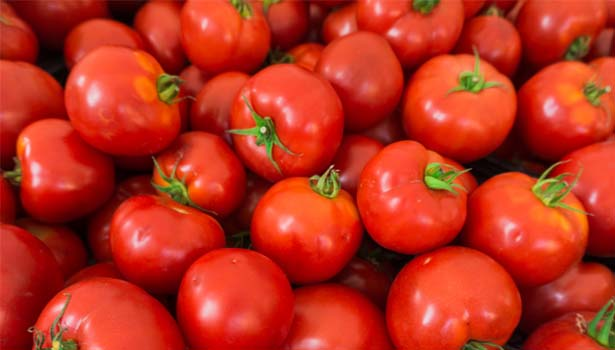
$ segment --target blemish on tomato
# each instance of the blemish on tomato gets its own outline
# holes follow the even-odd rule
[[[154,84],[151,80],[144,76],[137,76],[133,81],[133,86],[139,97],[140,97],[146,102],[153,102],[157,97],[157,93],[156,88]]]
[[[150,73],[155,74],[156,70],[150,59],[143,53],[136,51],[138,52],[134,52],[138,65],[145,70]]]
[[[582,89],[577,86],[570,84],[562,84],[556,87],[557,93],[561,98],[564,105],[570,105],[578,103],[586,99],[583,93]]]

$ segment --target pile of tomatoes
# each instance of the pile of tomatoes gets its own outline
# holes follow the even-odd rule
[[[596,350],[615,349],[615,78],[615,0],[188,0],[182,1],[100,0],[0,0],[0,220],[0,350],[166,349],[379,350]],[[61,69],[51,69],[61,59]]]

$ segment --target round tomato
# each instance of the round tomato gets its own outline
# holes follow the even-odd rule
[[[3,2],[0,8],[0,33],[3,33],[0,37],[0,59],[4,60],[23,61],[31,63],[35,63],[37,58],[39,49],[38,44],[38,40],[31,28],[29,24],[24,21],[14,13],[14,11],[9,4]]]
[[[309,7],[306,1],[298,0],[265,0],[263,3],[266,18],[271,31],[271,46],[283,50],[287,50],[298,44],[303,42],[307,34],[309,27]]]
[[[341,184],[342,188],[354,197],[359,183],[359,178],[363,169],[369,160],[375,156],[384,146],[378,141],[369,137],[360,135],[345,135],[333,161],[335,168],[339,170]]]
[[[71,278],[66,281],[65,286],[69,286],[76,283],[90,278],[99,277],[105,277],[119,279],[123,279],[123,278],[118,270],[112,262],[104,262],[86,267],[82,269],[78,272],[74,274]]]
[[[295,47],[288,51],[288,53],[292,58],[293,63],[310,71],[314,71],[314,70],[324,48],[324,46],[319,43],[308,43],[301,44]]]
[[[15,220],[17,213],[17,205],[16,201],[15,194],[11,185],[5,178],[0,176],[0,223],[13,224]]]
[[[335,39],[345,36],[358,31],[356,18],[357,4],[353,2],[337,10],[330,13],[325,19],[322,25],[322,31],[321,35],[324,42],[329,43]]]
[[[367,297],[376,305],[384,310],[390,286],[392,282],[392,276],[377,265],[367,260],[355,256],[348,264],[332,281],[352,288],[360,292]]]

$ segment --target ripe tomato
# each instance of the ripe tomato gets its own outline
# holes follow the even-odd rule
[[[0,37],[0,59],[4,60],[23,61],[31,63],[35,63],[37,58],[39,49],[38,44],[38,40],[31,28],[29,24],[22,20],[7,3],[2,2],[0,6],[0,33],[3,33]]]
[[[320,41],[320,35],[322,26],[324,21],[331,9],[327,6],[321,1],[309,1],[309,28],[307,37],[306,42],[316,42]]]
[[[475,16],[481,9],[485,3],[485,0],[462,0],[464,12],[464,15],[465,19],[468,19]]]
[[[417,257],[407,264],[396,277],[390,289],[386,311],[388,330],[397,349],[427,350],[437,350],[481,349],[476,345],[488,346],[488,342],[502,345],[508,340],[520,319],[521,311],[521,299],[516,286],[509,274],[498,264],[486,255],[475,250],[462,247],[446,247]]]
[[[123,278],[118,270],[115,266],[113,262],[104,262],[86,267],[82,269],[65,282],[65,286],[69,286],[76,283],[90,278],[99,277],[105,277],[119,279],[123,279]]]
[[[58,349],[78,349],[82,350],[103,349],[121,349],[182,350],[186,348],[180,331],[174,319],[158,301],[141,289],[131,283],[113,278],[96,277],[78,282],[64,289],[53,298],[42,311],[34,327],[35,346],[51,348],[52,341]],[[114,334],[121,334],[121,337],[109,336]]]
[[[121,274],[128,280],[154,293],[163,294],[176,294],[183,275],[191,264],[206,252],[223,247],[225,243],[224,232],[218,223],[210,216],[197,210],[180,204],[168,198],[149,195],[138,195],[125,200],[114,213],[110,230],[110,241],[113,260]]]
[[[450,52],[454,47],[462,29],[464,18],[462,0],[449,0],[440,2],[439,0],[410,0],[398,1],[376,0],[359,0],[357,10],[357,23],[360,30],[372,31],[385,37],[395,52],[404,69],[411,69],[418,66],[432,57]]]
[[[392,113],[397,106],[402,93],[404,82],[403,72],[401,66],[389,44],[382,37],[370,32],[360,31],[338,39],[326,46],[315,68],[315,72],[319,73],[332,84],[342,102],[345,118],[345,128],[352,131],[359,131],[372,127]]]
[[[283,50],[287,50],[303,42],[307,34],[309,27],[309,6],[306,1],[298,0],[265,0],[263,3],[266,19],[271,31],[271,47]]]
[[[396,109],[393,113],[374,126],[363,131],[361,134],[372,138],[380,142],[385,145],[387,145],[399,140],[405,139],[401,118],[400,109]]]
[[[180,287],[177,300],[177,319],[191,348],[232,349],[260,348],[266,349],[279,347],[286,337],[290,328],[293,317],[293,309],[294,299],[290,284],[281,269],[268,258],[256,252],[243,249],[228,248],[216,250],[204,255],[193,264],[185,274]]]
[[[292,57],[293,63],[310,71],[314,71],[314,69],[319,59],[324,48],[324,46],[320,44],[316,43],[304,43],[295,47],[288,51],[288,54]]]
[[[43,119],[31,124],[22,131],[17,142],[17,155],[20,165],[20,170],[12,173],[12,177],[19,179],[21,203],[26,211],[35,219],[50,223],[58,223],[71,221],[93,212],[109,199],[113,192],[114,184],[114,168],[111,159],[88,145],[79,136],[68,121],[57,119]]]
[[[520,286],[532,287],[548,283],[558,278],[581,259],[587,245],[588,227],[587,219],[582,205],[575,195],[569,192],[574,183],[569,184],[561,177],[546,178],[556,164],[544,172],[538,180],[524,174],[516,172],[505,173],[492,177],[477,188],[470,196],[468,202],[468,214],[464,230],[461,237],[464,244],[487,254],[503,265]]]
[[[545,68],[536,74],[522,86],[518,93],[518,104],[517,129],[524,142],[532,153],[540,158],[550,161],[556,161],[568,153],[580,148],[605,139],[612,133],[615,127],[615,101],[606,94],[609,90],[596,78],[596,71],[584,63],[576,62],[560,62]]]
[[[19,134],[26,126],[37,120],[44,118],[66,118],[64,103],[63,89],[53,77],[39,67],[23,62],[13,62],[0,60],[0,113],[0,152],[2,168],[9,169],[13,167],[13,158],[16,153],[16,141]]]
[[[368,162],[361,174],[357,195],[357,202],[363,224],[372,238],[383,247],[404,254],[414,254],[431,250],[451,242],[461,230],[466,216],[466,207],[467,195],[458,178],[460,172],[447,165],[441,156],[424,148],[421,144],[413,141],[400,141],[387,146]]]
[[[594,60],[589,63],[592,68],[596,71],[597,75],[597,81],[605,86],[610,86],[610,90],[608,93],[611,97],[615,106],[615,57],[603,57]],[[615,40],[614,42],[614,51],[615,49]],[[615,32],[614,34],[614,41],[615,39]]]
[[[182,8],[181,17],[181,39],[186,55],[192,63],[205,72],[215,74],[231,70],[250,72],[258,68],[264,60],[268,52],[270,45],[271,33],[261,7],[251,0],[232,1],[224,0],[202,1],[196,0],[188,0]]]
[[[371,300],[377,306],[384,310],[386,305],[387,297],[393,276],[383,269],[369,261],[355,256],[348,264],[332,281],[352,288],[360,292]]]
[[[0,223],[13,224],[15,220],[17,212],[17,205],[16,201],[15,194],[11,185],[4,177],[0,177]]]
[[[493,66],[481,59],[467,55],[443,55],[432,59],[420,67],[411,78],[402,101],[402,113],[405,132],[412,139],[422,143],[426,147],[462,163],[474,161],[484,157],[496,150],[499,145],[503,143],[514,123],[517,102],[515,89],[509,79],[497,71]]]
[[[270,181],[275,181],[292,176],[309,176],[322,170],[329,164],[341,142],[343,132],[344,116],[341,103],[335,91],[325,79],[316,74],[291,64],[277,64],[261,70],[246,83],[238,94],[232,107],[230,124],[235,150],[246,166],[256,174]]]
[[[0,224],[0,286],[0,315],[0,348],[5,349],[28,349],[32,343],[32,336],[26,331],[35,321],[40,312],[51,297],[62,288],[63,280],[61,271],[50,250],[38,239],[26,231],[16,226]]]
[[[376,140],[366,136],[360,135],[345,135],[333,161],[335,168],[339,170],[341,184],[342,188],[355,197],[357,188],[359,184],[359,178],[363,169],[369,160],[373,158],[385,145]]]
[[[328,14],[322,25],[322,31],[321,35],[324,42],[329,43],[335,39],[351,34],[358,31],[356,18],[357,4],[353,2],[339,9]]]

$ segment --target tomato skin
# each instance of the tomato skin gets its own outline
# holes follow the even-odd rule
[[[179,290],[177,302],[177,318],[191,348],[233,349],[258,348],[272,348],[279,347],[286,337],[290,328],[293,317],[294,296],[289,282],[281,269],[268,258],[261,254],[250,250],[230,248],[216,250],[204,255],[190,267],[184,276]],[[251,322],[235,322],[239,318],[243,319],[248,316]]]
[[[389,44],[382,37],[370,32],[360,31],[338,39],[326,46],[314,70],[328,80],[336,91],[342,103],[345,117],[345,129],[353,131],[360,131],[373,126],[393,112],[401,98],[404,82],[403,72],[401,66]]]
[[[262,198],[272,185],[272,184],[251,173],[247,173],[246,196],[239,206],[229,218],[227,218],[227,223],[231,224],[235,230],[249,230],[250,228],[253,215],[255,208]],[[227,234],[230,233],[227,229]]]
[[[348,264],[333,280],[333,281],[354,289],[360,292],[371,300],[377,306],[384,310],[385,308],[389,289],[392,282],[392,277],[377,266],[368,261],[358,257],[354,257]]]
[[[591,321],[595,316],[596,312],[573,312],[544,324],[533,333],[530,336],[523,345],[522,350],[577,350],[581,349],[586,350],[603,350],[607,349],[579,330],[578,319],[579,315],[587,322]]]
[[[322,33],[321,35],[325,43],[329,43],[336,39],[353,33],[358,31],[356,18],[357,4],[353,2],[339,9],[328,14],[322,25]]]
[[[264,60],[270,47],[271,35],[270,30],[261,8],[255,1],[247,1],[252,10],[252,15],[244,20],[236,8],[227,0],[202,1],[196,0],[187,0],[183,7],[181,14],[181,39],[186,55],[193,64],[208,73],[215,74],[232,70],[251,72],[258,68]],[[206,26],[200,25],[207,22]]]
[[[67,287],[78,282],[88,279],[96,277],[103,277],[119,279],[123,279],[123,278],[118,270],[112,262],[102,262],[97,264],[85,267],[73,275],[66,281],[65,286]]]
[[[319,42],[321,38],[321,31],[323,23],[327,16],[331,11],[330,7],[325,6],[322,1],[309,1],[309,28],[307,37],[306,42]]]
[[[53,321],[59,314],[67,299],[66,294],[71,294],[71,299],[59,325],[67,330],[63,333],[63,340],[73,339],[80,350],[107,349],[123,349],[182,350],[186,348],[180,331],[175,321],[162,304],[143,290],[128,282],[113,278],[96,277],[78,282],[64,289],[53,298],[42,311],[34,327],[44,333],[46,337],[45,346],[51,346],[49,331]],[[122,334],[122,337],[110,337],[109,334]]]
[[[369,160],[375,156],[384,146],[382,143],[366,136],[358,135],[345,135],[334,159],[333,163],[340,172],[340,179],[343,188],[354,197],[359,183],[359,178],[363,169]]]
[[[445,350],[458,350],[471,339],[503,344],[508,340],[520,319],[521,311],[521,299],[516,286],[509,274],[498,264],[486,255],[475,250],[462,247],[449,246],[418,256],[407,264],[396,277],[390,289],[386,311],[387,324],[390,336],[397,349],[428,350],[434,349]]]
[[[119,46],[137,50],[144,50],[144,44],[140,34],[128,26],[118,21],[107,19],[92,19],[83,22],[72,29],[66,37],[64,47],[64,57],[66,66],[70,69],[79,61],[89,53],[99,47],[108,45]]]
[[[66,111],[64,105],[63,89],[60,85],[50,74],[36,66],[23,62],[12,62],[1,59],[0,64],[0,114],[0,152],[2,169],[12,169],[14,165],[13,158],[16,153],[16,141],[19,134],[26,126],[37,120],[45,118],[66,118]]]
[[[403,129],[400,112],[397,108],[393,113],[374,126],[361,132],[362,135],[375,139],[385,145],[388,145],[396,141],[399,141],[405,139],[405,135]]]
[[[601,84],[610,86],[611,90],[608,94],[611,98],[615,106],[615,57],[602,57],[594,60],[589,63],[591,67],[595,70],[598,76],[598,80]],[[615,32],[614,35],[614,43],[613,48],[615,51]]]
[[[2,34],[0,37],[0,59],[4,60],[23,61],[31,63],[35,63],[37,58],[39,49],[38,44],[38,40],[30,25],[17,16],[9,4],[3,2],[0,8],[0,15],[3,19],[0,22],[0,31]]]
[[[470,18],[475,16],[481,9],[485,3],[485,0],[462,0],[464,11],[464,17],[466,20]]]
[[[587,245],[588,227],[586,215],[578,212],[561,208],[547,206],[530,190],[537,180],[521,173],[511,172],[494,176],[478,187],[470,196],[468,202],[468,214],[461,238],[464,245],[482,251],[500,263],[511,275],[520,286],[532,287],[548,283],[558,278],[581,259]],[[574,194],[570,193],[563,199],[564,203],[582,212],[584,208]]]
[[[412,9],[412,1],[359,0],[357,10],[357,22],[359,30],[366,30],[374,32],[385,37],[395,52],[402,66],[406,69],[411,69],[418,66],[432,57],[450,52],[454,47],[462,29],[464,18],[462,0],[451,0],[440,2],[428,15],[424,15]]]
[[[287,50],[303,42],[307,34],[309,26],[309,8],[307,2],[300,0],[280,0],[282,1],[272,3],[265,15],[271,31],[271,47],[283,50]]]
[[[319,59],[324,48],[321,44],[308,42],[301,44],[289,50],[288,54],[292,56],[294,60],[294,64],[304,68],[310,71],[314,71],[316,65]]]
[[[604,28],[607,16],[606,0],[569,1],[562,7],[560,3],[546,0],[526,0],[521,8],[516,20],[516,26],[519,32],[523,46],[523,57],[528,64],[537,68],[541,68],[558,61],[564,59],[567,51],[574,40],[581,36],[591,36],[591,43],[600,31]]]
[[[17,205],[16,201],[15,194],[11,185],[4,177],[0,177],[0,223],[9,224],[13,224],[15,220],[17,212]]]
[[[420,142],[426,147],[439,153],[462,163],[474,161],[487,156],[503,143],[514,123],[517,104],[515,89],[509,79],[484,60],[480,59],[480,70],[486,82],[496,82],[502,85],[484,89],[477,94],[465,90],[449,93],[449,91],[459,85],[459,75],[463,72],[470,72],[474,70],[475,58],[469,55],[461,55],[445,55],[433,58],[420,67],[414,74],[408,84],[405,94],[402,99],[402,114],[404,129],[409,138]],[[469,138],[474,141],[468,143]]]
[[[590,255],[608,257],[615,257],[615,211],[615,179],[611,176],[605,176],[605,174],[613,174],[615,170],[615,164],[613,160],[615,156],[615,141],[606,141],[581,148],[565,156],[562,160],[571,160],[555,169],[554,174],[559,175],[567,172],[575,174],[582,170],[581,175],[572,192],[581,202],[586,211],[593,214],[587,217],[589,224],[589,233],[588,244],[586,253]]]
[[[363,295],[348,287],[337,284],[321,284],[317,285],[302,287],[295,290],[295,317],[289,334],[283,348],[289,350],[349,349],[364,350],[384,350],[393,349],[387,334],[383,313]]]
[[[382,247],[404,254],[414,254],[434,249],[452,241],[460,231],[465,221],[467,194],[463,191],[459,190],[457,195],[445,190],[432,190],[424,183],[424,174],[426,166],[431,163],[445,163],[444,158],[414,141],[399,141],[387,146],[368,162],[361,173],[357,194],[357,203],[363,224],[372,238]],[[458,179],[454,183],[461,184]]]
[[[28,349],[32,343],[32,335],[26,331],[32,325],[47,302],[54,294],[62,288],[63,280],[61,271],[50,250],[38,239],[28,232],[16,226],[0,224],[0,286],[0,311],[2,315],[0,319],[0,346],[4,349]]]
[[[265,147],[256,145],[254,136],[232,135],[233,144],[238,155],[246,166],[256,174],[270,181],[276,181],[285,177],[298,176],[310,176],[323,170],[329,164],[341,142],[343,132],[344,116],[341,103],[334,89],[325,79],[314,73],[291,64],[277,64],[266,68],[258,72],[245,84],[236,98],[232,107],[230,125],[231,129],[242,129],[255,127],[255,122],[244,100],[244,96],[256,112],[263,117],[268,116],[273,120],[279,139],[294,155],[285,152],[276,145],[273,149],[273,159],[279,164],[281,175],[275,168],[267,156]],[[281,105],[278,101],[284,101]]]
[[[43,119],[31,124],[22,131],[17,142],[17,155],[20,162],[22,175],[20,190],[21,203],[30,216],[40,221],[48,223],[63,223],[79,218],[94,211],[109,199],[113,192],[115,177],[113,164],[110,158],[91,147],[82,140],[68,121],[57,119]]]
[[[599,99],[600,106],[594,106],[584,95],[584,88],[586,84],[595,80],[596,72],[586,64],[577,62],[559,62],[543,69],[527,81],[518,92],[518,102],[519,110],[517,120],[517,127],[521,137],[528,148],[535,156],[550,161],[556,161],[568,153],[580,148],[605,139],[612,133],[615,127],[615,101],[606,94],[602,95]]]
[[[134,29],[139,32],[144,40],[147,51],[151,53],[158,61],[166,72],[172,74],[178,74],[186,64],[186,59],[181,42],[181,24],[180,20],[181,4],[175,2],[160,1],[156,2],[149,2],[142,6],[136,14],[134,20]]]
[[[128,280],[151,292],[161,294],[176,294],[183,275],[192,263],[205,253],[225,245],[224,233],[217,221],[207,214],[180,204],[168,198],[149,195],[138,195],[125,200],[113,214],[110,231],[110,241],[113,260],[121,274]]]
[[[615,56],[615,28],[605,28],[597,35],[590,52],[588,58],[596,59],[596,58],[608,56]]]
[[[195,66],[190,64],[189,66],[185,67],[180,74],[180,77],[184,82],[180,87],[186,96],[191,96],[196,97],[197,95],[209,78],[209,75],[205,73]]]

